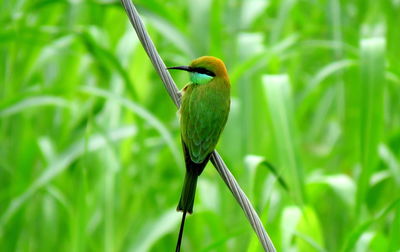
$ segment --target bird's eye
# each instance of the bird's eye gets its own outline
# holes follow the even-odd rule
[[[214,73],[211,71],[201,67],[197,67],[199,68],[192,68],[192,72],[200,73],[201,74],[205,74],[210,76],[215,77],[215,73]]]

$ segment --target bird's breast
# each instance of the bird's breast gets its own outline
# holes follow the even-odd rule
[[[225,86],[220,83],[208,83],[210,84],[200,85],[192,84],[187,87],[182,97],[181,114],[181,133],[183,142],[187,145],[191,158],[195,162],[200,162],[214,149],[220,134],[225,125],[229,111],[230,104],[229,91],[229,86]]]

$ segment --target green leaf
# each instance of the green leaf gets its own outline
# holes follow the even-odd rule
[[[154,115],[141,106],[137,104],[132,101],[117,95],[108,91],[92,87],[84,87],[80,90],[85,93],[86,93],[100,97],[111,99],[117,102],[144,119],[157,130],[164,139],[169,147],[175,159],[177,164],[179,165],[181,164],[180,159],[180,154],[176,145],[171,135],[171,134],[161,121],[157,119]]]
[[[296,201],[302,203],[305,198],[303,172],[301,164],[299,160],[299,155],[297,149],[297,141],[294,122],[293,105],[289,80],[286,75],[265,75],[262,80],[265,93],[268,103],[268,107],[274,133],[275,144],[277,145],[279,160],[280,161],[278,166],[287,182]]]
[[[298,207],[292,206],[288,207],[285,207],[283,210],[281,219],[280,223],[281,235],[282,236],[281,241],[282,251],[290,251],[294,249],[293,238],[296,232],[296,229],[299,222],[301,218],[301,211]]]
[[[9,116],[28,110],[32,109],[36,107],[47,106],[51,106],[60,107],[71,108],[71,104],[68,103],[65,99],[57,97],[47,96],[39,96],[37,97],[31,97],[25,98],[18,102],[11,105],[5,105],[0,107],[0,118]]]
[[[400,187],[400,164],[395,155],[388,147],[388,146],[384,144],[380,144],[379,147],[379,155],[383,162],[385,162],[393,176],[398,187]]]
[[[394,218],[393,222],[391,224],[390,237],[389,235],[390,240],[388,250],[388,252],[392,252],[399,251],[400,249],[399,236],[400,238],[400,204],[398,204],[397,207]]]
[[[38,190],[46,185],[57,176],[66,170],[72,162],[85,152],[86,139],[79,139],[66,150],[57,157],[53,162],[49,164],[41,175],[33,181],[31,185],[21,194],[13,199],[0,218],[0,231],[9,220],[31,196],[38,191]],[[110,130],[107,134],[109,139],[113,141],[118,141],[135,135],[137,130],[135,126],[126,126],[118,129]],[[106,139],[101,135],[97,134],[90,137],[87,144],[88,151],[95,151],[107,145]]]
[[[381,138],[383,126],[383,92],[385,85],[385,39],[378,36],[377,38],[363,39],[360,44],[361,55],[360,64],[361,69],[360,74],[361,74],[359,86],[360,93],[359,94],[361,103],[359,107],[360,119],[360,151],[361,173],[358,180],[357,192],[356,211],[359,212],[364,201],[371,176],[374,171],[378,158],[378,145]]]
[[[165,211],[158,219],[154,220],[150,220],[140,229],[141,231],[136,233],[136,235],[132,238],[132,242],[129,247],[129,251],[148,251],[160,238],[169,233],[176,228],[179,223],[181,218],[181,214],[176,212],[177,211],[170,209],[172,210]]]
[[[254,182],[256,178],[257,170],[261,167],[266,167],[271,172],[282,187],[283,188],[288,191],[289,189],[288,185],[287,184],[279,173],[279,172],[274,165],[273,165],[264,158],[265,157],[253,155],[249,155],[245,157],[245,162],[247,169],[249,169],[250,178],[249,178],[252,189],[254,186]]]
[[[355,196],[356,188],[355,182],[348,176],[343,174],[338,174],[336,175],[329,175],[310,177],[308,181],[309,184],[316,184],[314,183],[326,185],[331,188],[338,196],[340,198],[351,208],[354,206],[354,200]]]

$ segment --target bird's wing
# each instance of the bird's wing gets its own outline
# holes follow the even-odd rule
[[[229,111],[229,96],[227,99],[222,93],[222,95],[215,90],[209,89],[208,91],[206,86],[192,87],[186,92],[182,102],[181,117],[182,139],[188,148],[190,156],[193,162],[200,163],[205,160],[208,155],[213,151],[226,122]]]

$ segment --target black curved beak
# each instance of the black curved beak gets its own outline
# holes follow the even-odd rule
[[[167,67],[167,69],[170,69],[168,70],[172,69],[181,70],[190,72],[193,70],[188,66],[178,66],[174,67]]]

